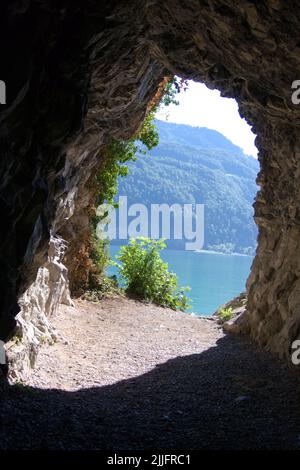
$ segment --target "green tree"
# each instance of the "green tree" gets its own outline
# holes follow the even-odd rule
[[[118,268],[120,276],[124,284],[127,293],[136,295],[142,299],[153,302],[159,305],[175,309],[185,310],[189,308],[190,302],[185,293],[189,288],[187,287],[179,288],[176,274],[168,270],[168,264],[162,260],[160,253],[166,246],[163,240],[151,240],[144,237],[140,237],[136,239],[131,239],[128,245],[122,246],[119,253],[116,257],[121,263],[112,261],[111,263]]]

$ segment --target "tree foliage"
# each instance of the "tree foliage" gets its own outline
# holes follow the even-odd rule
[[[185,293],[188,289],[187,287],[179,288],[176,274],[168,270],[168,264],[163,261],[160,255],[160,251],[164,249],[166,245],[162,240],[151,240],[144,237],[130,240],[129,244],[122,246],[119,253],[116,257],[120,262],[111,262],[118,268],[121,278],[124,283],[126,292],[136,295],[144,300],[153,302],[164,307],[169,307],[175,310],[177,309],[184,310],[189,307],[189,301]]]

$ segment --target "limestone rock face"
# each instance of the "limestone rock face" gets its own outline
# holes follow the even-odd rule
[[[8,360],[21,375],[25,373],[29,363],[34,360],[40,336],[52,336],[48,316],[66,295],[66,270],[58,257],[51,257],[49,250],[50,236],[59,239],[61,230],[71,240],[82,235],[75,224],[68,222],[74,213],[74,221],[80,219],[90,200],[90,193],[84,186],[101,159],[101,153],[111,138],[128,138],[138,129],[145,115],[148,104],[155,94],[158,86],[166,73],[164,65],[151,56],[144,40],[147,26],[143,24],[143,12],[135,2],[73,2],[3,1],[0,8],[0,34],[4,52],[1,67],[1,80],[5,81],[7,89],[7,104],[0,107],[0,175],[0,208],[2,224],[0,239],[0,339],[7,341],[13,334],[17,334],[7,346]],[[20,311],[16,325],[15,316]]]
[[[300,108],[291,101],[293,81],[300,78],[299,8],[294,0],[235,1],[231,0],[168,0],[162,1],[118,0],[99,2],[92,0],[51,2],[46,0],[4,1],[0,6],[1,68],[0,79],[6,83],[7,103],[0,106],[0,208],[1,218],[0,241],[0,339],[7,340],[14,331],[16,314],[22,309],[21,317],[28,326],[26,337],[36,337],[29,330],[32,319],[55,309],[56,299],[64,297],[66,290],[66,272],[59,257],[50,255],[49,239],[59,240],[62,233],[71,246],[84,230],[84,213],[90,202],[91,195],[87,184],[102,158],[105,147],[111,138],[128,138],[137,130],[158,87],[165,76],[174,73],[206,83],[210,88],[218,88],[224,96],[237,98],[241,116],[246,118],[256,134],[261,168],[258,178],[260,189],[255,204],[255,218],[259,228],[259,244],[248,285],[248,316],[252,336],[265,346],[282,354],[289,354],[289,345],[300,333],[300,235],[299,215],[300,193],[300,150],[299,146]],[[36,324],[47,323],[47,317]]]
[[[21,310],[16,317],[16,322],[15,335],[6,345],[9,369],[9,377],[12,381],[18,379],[24,379],[34,364],[40,345],[46,341],[51,343],[56,340],[58,334],[51,325],[51,318],[60,304],[72,305],[72,301],[69,294],[69,290],[67,274],[67,270],[62,262],[66,247],[65,241],[57,237],[51,237],[49,244],[48,260],[43,267],[39,268],[36,279],[20,298],[19,303]]]

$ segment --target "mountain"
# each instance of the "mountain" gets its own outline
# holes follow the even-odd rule
[[[250,156],[245,155],[242,150],[217,131],[160,121],[156,121],[160,139],[159,145],[146,155],[141,155],[136,162],[130,163],[130,174],[125,178],[121,178],[119,185],[119,195],[128,195],[128,204],[141,203],[148,205],[165,203],[169,204],[180,203],[205,204],[205,243],[204,248],[223,252],[237,252],[247,254],[253,254],[255,250],[257,231],[253,218],[253,212],[252,203],[257,190],[255,181],[259,166],[257,160]],[[174,248],[183,248],[183,242],[179,240],[169,240],[168,246]]]

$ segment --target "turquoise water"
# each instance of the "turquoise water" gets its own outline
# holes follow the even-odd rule
[[[162,258],[169,263],[169,268],[178,275],[180,286],[190,285],[191,290],[188,294],[193,302],[191,311],[197,314],[206,315],[210,315],[220,306],[244,290],[246,281],[249,274],[251,265],[253,258],[246,256],[213,254],[215,253],[169,250],[162,251]],[[120,246],[111,246],[110,251],[112,258],[119,250]],[[118,273],[115,267],[110,267],[108,273],[109,275]]]

